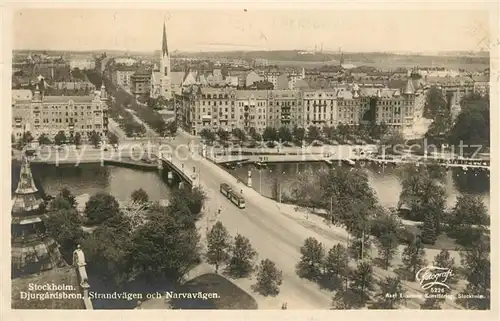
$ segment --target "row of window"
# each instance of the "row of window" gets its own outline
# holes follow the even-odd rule
[[[44,110],[51,109],[55,109],[60,110],[64,108],[65,110],[69,110],[70,105],[48,105],[44,104],[43,107]],[[76,110],[79,109],[84,110],[86,107],[89,111],[93,106],[95,109],[99,109],[101,105],[97,104],[95,105],[71,105],[72,109]],[[39,109],[37,105],[36,105],[34,106],[33,107],[34,112],[35,111]]]
[[[52,119],[42,119],[42,123],[46,124],[53,123],[69,123],[82,122],[83,120],[79,119],[81,120],[70,118],[65,118],[64,121],[60,118],[56,118]],[[100,123],[101,121],[101,119],[87,119],[87,123]],[[36,124],[40,123],[40,121],[39,119],[35,119],[34,122]]]

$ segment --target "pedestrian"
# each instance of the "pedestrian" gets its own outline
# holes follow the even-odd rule
[[[243,190],[241,188],[240,193],[241,194],[243,194]]]

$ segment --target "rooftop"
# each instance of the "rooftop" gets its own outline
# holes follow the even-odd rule
[[[12,99],[16,101],[19,100],[23,101],[30,100],[31,100],[33,96],[31,90],[27,89],[13,89],[12,92]]]
[[[182,71],[180,72],[171,72],[170,76],[171,80],[171,84],[174,85],[181,85],[184,79],[185,74],[186,73]]]
[[[70,101],[72,101],[76,103],[91,103],[95,97],[91,96],[44,96],[43,98],[43,102],[48,103],[66,103]]]
[[[243,99],[247,99],[251,98],[258,99],[267,99],[268,97],[268,91],[266,90],[237,90],[236,93],[236,98]]]

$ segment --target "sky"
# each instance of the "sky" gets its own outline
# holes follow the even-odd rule
[[[451,51],[478,51],[488,46],[489,32],[489,16],[487,10],[363,10],[268,10],[238,9],[224,10],[218,9],[190,10],[128,9],[24,9],[13,12],[13,48],[34,50],[120,50],[152,52],[161,48],[162,24],[166,20],[169,51],[283,50],[314,50],[315,46],[319,51],[322,45],[324,50],[337,51],[341,47],[344,52],[428,52]]]

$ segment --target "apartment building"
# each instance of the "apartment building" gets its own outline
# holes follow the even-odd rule
[[[249,130],[251,128],[255,128],[259,134],[263,132],[267,124],[266,120],[267,112],[268,90],[235,90],[236,105],[239,115],[237,126],[245,130]]]
[[[239,128],[248,131],[251,127],[262,133],[267,126],[277,128],[284,126],[291,128],[295,126],[307,128],[311,126],[319,127],[345,125],[354,125],[373,122],[386,124],[390,127],[404,131],[411,131],[416,122],[422,119],[425,96],[422,89],[416,90],[410,78],[405,87],[400,89],[378,88],[361,88],[357,85],[343,86],[336,88],[320,88],[316,89],[306,88],[294,90],[237,90],[233,88],[187,88],[183,95],[183,103],[181,107],[181,126],[185,127],[189,132],[195,135],[205,128],[212,130],[223,128],[230,131],[235,128]]]
[[[12,127],[13,133],[16,138],[20,138],[25,131],[30,131],[33,137],[37,138],[43,133],[51,139],[60,131],[64,131],[67,137],[71,137],[78,132],[84,140],[90,137],[90,135],[94,130],[101,136],[106,137],[108,130],[108,110],[106,89],[102,86],[100,91],[95,91],[93,95],[85,96],[45,96],[40,90],[37,84],[33,95],[25,95],[13,94],[12,101]]]
[[[303,119],[302,92],[297,90],[274,90],[268,92],[267,126],[277,128],[283,126],[289,127],[298,126],[303,126]]]
[[[312,125],[321,127],[337,125],[337,91],[334,89],[320,89],[316,90],[312,89],[307,89],[303,91],[303,111],[304,124],[307,128]]]
[[[137,66],[117,65],[113,73],[112,74],[112,82],[118,86],[121,86],[127,88],[131,88],[132,86],[131,77],[135,74],[137,70]]]
[[[130,78],[131,88],[131,93],[137,98],[143,96],[149,96],[151,89],[151,72],[148,70],[142,69],[144,70],[139,70],[133,74]]]

